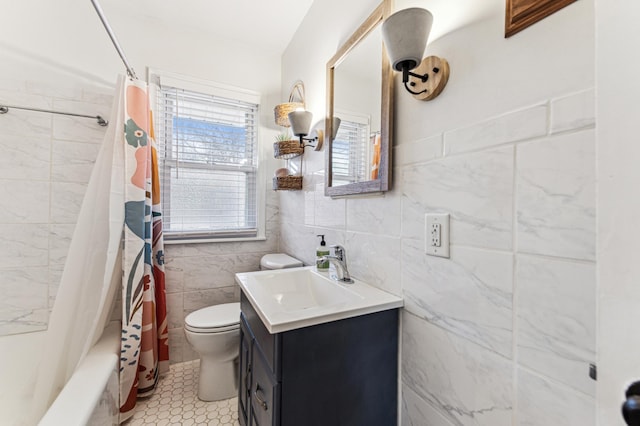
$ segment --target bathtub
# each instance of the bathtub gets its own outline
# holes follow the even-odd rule
[[[105,330],[102,337],[90,351],[39,423],[40,426],[118,425],[118,371],[120,335],[119,323],[112,323]],[[16,426],[29,426],[28,419],[31,389],[20,390],[27,377],[37,366],[44,338],[44,331],[10,336],[0,337],[0,418],[0,424]]]

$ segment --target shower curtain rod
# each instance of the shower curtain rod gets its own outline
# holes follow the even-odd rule
[[[113,44],[120,57],[124,64],[128,74],[132,79],[137,80],[138,78],[136,75],[134,70],[128,61],[110,25],[107,20],[101,7],[97,0],[91,0],[92,3],[101,21]]]
[[[0,114],[4,114],[8,113],[10,108],[31,111],[49,113],[63,115],[74,116],[78,117],[91,118],[96,120],[99,125],[104,127],[108,125],[108,121],[99,115],[94,116],[74,113],[64,112],[34,108],[16,106],[8,105],[0,105]]]

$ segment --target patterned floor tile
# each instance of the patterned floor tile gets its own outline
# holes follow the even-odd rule
[[[170,365],[170,373],[161,379],[155,393],[151,397],[139,400],[137,405],[135,415],[122,425],[126,426],[140,426],[144,425],[165,426],[239,426],[237,408],[237,398],[213,402],[200,401],[197,397],[197,382],[199,366],[199,360]]]

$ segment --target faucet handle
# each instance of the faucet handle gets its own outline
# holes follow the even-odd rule
[[[340,245],[332,245],[331,248],[333,248],[336,256],[337,257],[342,261],[346,263],[346,251],[344,247]]]

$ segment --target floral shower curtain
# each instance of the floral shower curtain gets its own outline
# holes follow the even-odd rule
[[[166,307],[162,218],[160,204],[160,184],[157,159],[147,85],[138,81],[128,81],[125,90],[125,103],[126,109],[124,121],[125,155],[125,220],[124,233],[122,299],[122,329],[120,371],[120,422],[132,416],[137,397],[149,395],[154,390],[160,375],[169,370],[168,325]]]

